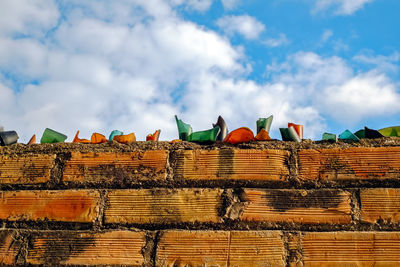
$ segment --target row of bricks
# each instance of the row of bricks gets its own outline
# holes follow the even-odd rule
[[[169,178],[179,181],[208,180],[288,181],[290,176],[305,180],[331,181],[338,180],[398,179],[400,175],[400,147],[354,147],[345,149],[304,149],[295,153],[285,150],[267,149],[263,150],[247,149],[185,150],[172,152],[165,150],[151,150],[132,152],[90,152],[86,153],[72,152],[68,159],[62,164],[63,172],[60,178],[64,182],[87,182],[100,184],[106,182],[122,180],[139,181],[164,181]],[[26,155],[0,155],[0,184],[37,184],[49,182],[51,178],[51,171],[56,161],[56,155],[38,154],[30,154]],[[172,177],[168,176],[172,173]]]
[[[0,230],[0,264],[5,265],[25,264],[68,265],[106,265],[145,266],[305,266],[398,266],[400,259],[400,232],[293,232],[289,233],[278,231],[202,231],[172,230],[156,232],[151,232],[120,230],[99,232],[89,231],[32,231]]]
[[[124,189],[106,190],[104,194],[94,190],[69,190],[49,191],[45,190],[21,191],[2,191],[0,201],[0,219],[10,221],[40,221],[45,220],[59,222],[94,223],[103,221],[107,224],[165,224],[188,223],[223,223],[226,218],[240,221],[260,223],[267,222],[277,222],[307,224],[349,224],[356,220],[367,223],[386,222],[398,223],[400,219],[400,189],[381,188],[377,189],[363,189],[359,192],[350,192],[342,190],[327,189],[311,190],[244,189],[240,192],[229,189],[201,189],[185,188],[177,189],[155,188],[153,189]],[[360,204],[356,201],[360,197]]]

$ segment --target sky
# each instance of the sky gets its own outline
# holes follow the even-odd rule
[[[256,131],[256,119],[274,115],[270,135],[280,140],[279,127],[287,127],[288,122],[304,124],[304,138],[319,140],[324,132],[340,133],[347,129],[355,131],[366,126],[377,129],[400,124],[400,0],[128,0],[0,0],[0,125],[6,130],[17,130],[21,142],[27,142],[34,133],[40,138],[46,126],[69,136],[67,141],[72,141],[76,131],[80,130],[80,138],[89,138],[94,131],[108,136],[114,128],[127,133],[135,132],[137,140],[145,140],[146,135],[161,128],[160,140],[170,140],[178,138],[174,115],[192,125],[194,131],[210,129],[220,115],[224,118],[230,131],[243,126]]]

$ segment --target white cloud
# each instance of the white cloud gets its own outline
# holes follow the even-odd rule
[[[222,3],[225,9],[229,9],[227,10],[233,9],[239,5],[242,1],[240,0],[221,0]]]
[[[321,36],[321,41],[322,43],[326,43],[333,35],[333,31],[329,29],[326,30],[325,29]]]
[[[170,0],[170,2],[174,5],[184,5],[190,9],[193,9],[199,11],[205,11],[209,9],[212,3],[212,0]]]
[[[354,60],[364,64],[371,65],[378,69],[382,72],[390,72],[394,73],[398,72],[399,69],[398,62],[400,62],[400,53],[396,51],[390,55],[389,56],[379,55],[375,55],[370,51],[366,51],[364,52],[359,54],[352,58],[354,59]]]
[[[314,12],[319,12],[324,11],[328,9],[333,9],[335,14],[340,15],[350,15],[362,8],[368,3],[370,3],[374,1],[375,0],[315,0],[315,3]]]
[[[264,41],[265,44],[270,47],[276,47],[288,44],[289,42],[285,34],[280,34],[278,38],[270,38]]]
[[[217,24],[227,35],[231,36],[237,33],[243,36],[247,39],[257,39],[262,32],[265,31],[265,25],[263,24],[253,17],[246,15],[242,15],[238,16],[224,16],[217,20]]]

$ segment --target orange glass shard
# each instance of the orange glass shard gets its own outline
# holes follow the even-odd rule
[[[174,143],[182,142],[182,140],[180,139],[175,139],[171,141],[172,145]]]
[[[162,130],[158,130],[156,131],[152,134],[148,134],[146,137],[146,141],[158,141],[159,139],[160,131]]]
[[[108,141],[104,135],[97,133],[93,133],[91,137],[91,143],[93,144],[97,144],[104,143],[108,142]]]
[[[79,133],[79,130],[78,130],[73,140],[73,143],[90,143],[91,141],[87,139],[81,139],[78,137]]]
[[[288,128],[292,126],[293,126],[293,127],[298,135],[300,139],[303,139],[303,125],[300,125],[292,123],[288,123]]]
[[[36,142],[36,135],[34,134],[31,138],[27,144],[28,145],[35,144]]]
[[[136,140],[135,134],[133,133],[126,135],[122,135],[114,136],[113,140],[117,141],[117,142],[126,144],[128,143],[135,142]]]
[[[255,137],[255,140],[260,141],[264,141],[271,140],[271,136],[270,138],[268,131],[266,131],[263,127]]]
[[[245,127],[241,127],[229,133],[224,140],[224,142],[230,143],[233,144],[243,143],[251,141],[254,141],[254,135],[252,131],[249,128]]]

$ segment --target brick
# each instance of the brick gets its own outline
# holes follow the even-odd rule
[[[329,232],[309,232],[302,235],[301,240],[301,244],[298,244],[302,252],[302,263],[297,263],[298,267],[303,265],[307,266],[397,266],[400,261],[400,232]]]
[[[273,190],[251,189],[245,189],[242,198],[247,202],[239,219],[246,221],[267,222],[285,222],[308,223],[351,223],[351,206],[350,193],[339,190]]]
[[[48,182],[50,178],[50,172],[53,167],[56,155],[0,155],[0,184],[36,184]]]
[[[379,220],[383,220],[396,223],[400,221],[400,189],[385,189],[363,189],[360,194],[361,198],[361,220],[365,222],[375,223]]]
[[[167,231],[162,234],[158,245],[156,257],[156,266],[286,266],[283,259],[284,249],[280,231],[178,231]]]
[[[108,193],[108,203],[104,213],[106,223],[134,223],[138,224],[155,223],[210,222],[219,222],[218,210],[222,202],[221,197],[223,190],[219,189],[170,189],[157,188],[153,189],[123,190],[113,190]]]
[[[177,178],[184,179],[198,179],[213,180],[222,179],[245,180],[269,180],[276,181],[285,180],[289,173],[288,168],[286,163],[289,155],[289,151],[272,149],[262,150],[249,149],[244,150],[236,149],[222,149],[220,150],[192,150],[178,151],[176,157],[177,159],[175,172]]]
[[[20,241],[16,239],[17,232],[13,230],[1,230],[0,233],[0,264],[3,265],[16,265],[16,258],[19,251],[22,245]]]
[[[337,148],[331,149],[307,149],[299,151],[299,161],[300,165],[299,178],[306,180],[313,180],[317,179],[328,180],[349,180],[372,179],[398,179],[400,175],[400,162],[398,159],[400,156],[400,147],[356,147],[344,149]]]
[[[70,182],[90,182],[99,183],[116,180],[118,182],[126,180],[146,180],[165,179],[167,174],[166,169],[167,163],[168,151],[164,150],[150,150],[146,151],[142,151],[126,153],[98,152],[81,153],[79,152],[71,152],[71,158],[66,162],[63,175],[63,181]]]
[[[99,210],[99,193],[92,190],[78,190],[56,191],[36,191],[11,191],[1,192],[0,207],[0,219],[13,221],[24,220],[42,220],[47,219],[51,221],[78,222],[92,222],[97,218]]]
[[[27,263],[32,264],[59,265],[117,265],[142,266],[144,259],[142,253],[142,248],[146,245],[145,232],[115,231],[99,233],[84,231],[40,231],[32,234],[32,240],[27,252]]]

